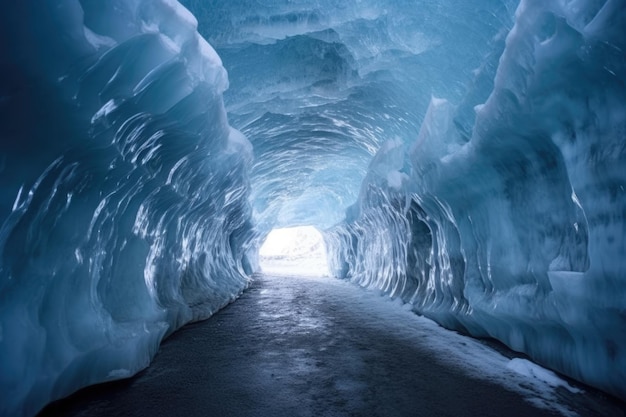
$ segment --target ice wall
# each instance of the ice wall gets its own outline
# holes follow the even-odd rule
[[[33,415],[48,402],[89,384],[130,376],[148,364],[163,337],[190,320],[205,318],[236,297],[247,284],[243,244],[250,236],[250,218],[248,172],[252,157],[250,142],[228,125],[221,97],[228,80],[217,53],[196,32],[196,19],[174,0],[28,0],[4,4],[0,20],[0,284],[0,416]]]
[[[414,310],[449,327],[496,338],[545,365],[626,399],[626,177],[626,17],[626,3],[622,0],[594,1],[562,1],[522,0],[495,74],[493,91],[483,104],[471,90],[460,103],[433,97],[419,132],[412,141],[388,141],[373,159],[356,204],[348,210],[346,221],[329,231],[326,237],[334,273],[367,287],[379,288],[414,305]],[[468,124],[457,123],[474,106],[476,117],[469,138],[465,134]],[[486,67],[476,71],[477,80],[492,77]]]

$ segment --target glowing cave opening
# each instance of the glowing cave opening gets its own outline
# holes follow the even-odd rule
[[[275,229],[269,233],[259,251],[259,262],[262,272],[266,274],[303,276],[329,276],[326,254],[326,247],[321,233],[313,225],[287,228]]]

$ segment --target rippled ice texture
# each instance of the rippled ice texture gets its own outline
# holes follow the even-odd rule
[[[237,296],[247,284],[241,247],[249,231],[248,172],[252,157],[250,143],[227,123],[221,95],[227,85],[227,75],[216,52],[196,32],[196,19],[175,1],[165,0],[82,1],[25,1],[3,6],[1,39],[12,41],[2,52],[2,88],[0,92],[0,225],[0,415],[32,415],[46,403],[88,384],[132,375],[148,364],[163,337],[190,320],[205,318]]]
[[[432,98],[419,132],[407,140],[387,140],[372,161],[357,204],[349,209],[346,221],[327,233],[332,267],[337,274],[367,287],[375,287],[413,304],[415,310],[449,327],[496,338],[549,367],[626,398],[626,172],[626,62],[623,55],[626,48],[626,3],[622,1],[521,1],[495,72],[493,89],[485,102],[478,101],[470,88],[464,101],[451,100],[447,95]],[[459,122],[471,104],[477,117],[470,133]],[[477,80],[490,71],[487,67],[476,70]]]
[[[427,1],[406,0],[392,1],[367,0],[344,2],[331,0],[265,1],[238,0],[226,1],[182,0],[199,19],[199,30],[216,49],[229,73],[230,87],[224,96],[231,124],[245,133],[254,146],[255,159],[251,173],[253,216],[260,231],[265,232],[273,228],[306,225],[328,228],[342,220],[346,209],[358,199],[360,185],[372,158],[385,140],[397,138],[408,140],[416,135],[432,94],[462,100],[469,84],[480,83],[481,89],[471,93],[485,101],[492,80],[474,76],[474,69],[484,66],[492,70],[503,47],[504,36],[510,28],[516,0],[490,0],[470,3],[463,0]],[[459,124],[468,131],[474,116],[470,106],[459,118]]]

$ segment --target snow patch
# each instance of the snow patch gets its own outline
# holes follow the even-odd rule
[[[507,368],[521,375],[534,379],[539,383],[547,384],[549,386],[553,388],[562,387],[573,393],[581,393],[582,391],[569,385],[566,381],[558,377],[555,373],[536,364],[528,360],[520,358],[514,358],[507,364]]]

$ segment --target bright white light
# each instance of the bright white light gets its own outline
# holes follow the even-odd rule
[[[321,233],[312,226],[304,226],[291,228],[273,229],[268,235],[259,252],[260,257],[259,261],[262,272],[269,274],[303,276],[328,276],[328,269],[325,245]]]

